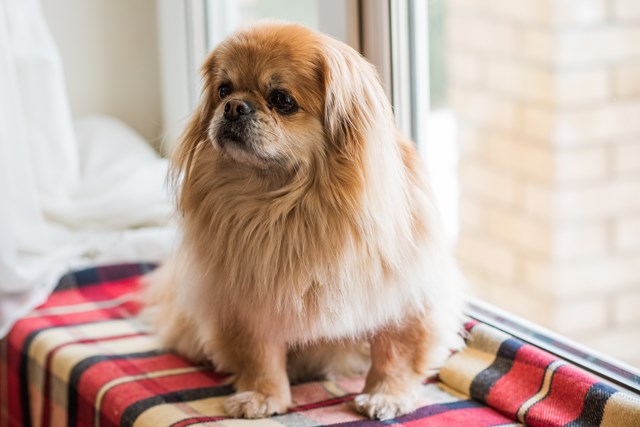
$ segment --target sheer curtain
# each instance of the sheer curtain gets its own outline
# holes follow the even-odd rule
[[[0,337],[5,335],[12,323],[45,299],[62,273],[69,269],[109,262],[162,260],[172,245],[174,230],[170,225],[171,207],[164,184],[167,162],[159,158],[143,139],[121,122],[104,117],[91,117],[73,122],[69,108],[60,58],[44,19],[39,0],[0,0]]]

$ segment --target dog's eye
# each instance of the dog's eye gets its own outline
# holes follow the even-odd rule
[[[290,94],[282,90],[274,90],[269,94],[268,101],[270,105],[278,110],[282,114],[291,114],[297,111],[298,107],[297,103]]]
[[[230,85],[226,84],[223,84],[225,85],[221,85],[218,89],[218,92],[220,99],[223,99],[230,95],[232,93],[232,89]]]

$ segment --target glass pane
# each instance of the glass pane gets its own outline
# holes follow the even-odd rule
[[[623,84],[625,76],[638,75],[637,58],[630,54],[614,54],[597,46],[609,46],[607,33],[592,30],[605,25],[609,31],[628,31],[627,23],[611,20],[604,9],[592,10],[585,7],[547,9],[521,6],[520,2],[482,2],[429,0],[429,23],[431,111],[419,111],[420,117],[430,120],[425,150],[429,171],[446,220],[454,218],[458,226],[457,255],[476,296],[635,367],[640,367],[640,267],[640,215],[636,201],[640,180],[640,133],[627,106],[640,103],[640,93]],[[616,52],[626,52],[638,43],[632,38],[616,41]],[[569,41],[582,37],[586,41],[572,49],[562,49]],[[456,211],[457,187],[460,191],[459,219]]]
[[[298,0],[294,2],[285,0],[239,0],[235,1],[219,0],[208,0],[206,4],[207,12],[207,32],[208,50],[212,49],[229,34],[238,28],[257,20],[266,19],[284,20],[290,22],[296,22],[317,30],[319,29],[321,0]]]
[[[288,21],[300,23],[314,29],[319,29],[319,0],[298,0],[294,1],[286,0],[238,0],[239,9],[240,25],[254,20],[266,18],[276,18]]]
[[[429,42],[429,60],[430,90],[430,100],[432,109],[440,109],[445,107],[446,99],[446,81],[444,25],[445,0],[429,0],[428,5],[429,22],[428,26]]]

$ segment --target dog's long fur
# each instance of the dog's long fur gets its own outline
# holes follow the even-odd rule
[[[183,237],[175,256],[149,277],[148,310],[163,344],[195,360],[210,360],[217,369],[235,373],[234,384],[239,393],[229,398],[225,407],[232,416],[260,417],[284,411],[290,403],[289,378],[339,374],[363,368],[361,355],[370,352],[371,364],[364,393],[355,399],[356,409],[373,418],[390,418],[412,410],[416,392],[428,369],[438,367],[452,348],[458,347],[461,305],[456,270],[445,244],[433,198],[425,182],[414,144],[400,134],[374,68],[352,49],[331,38],[292,24],[266,23],[233,35],[214,50],[203,66],[204,86],[201,104],[195,112],[172,159]],[[223,82],[232,82],[233,92],[229,99],[245,100],[255,107],[255,121],[251,121],[249,150],[221,140],[220,128],[225,101],[216,92]],[[281,115],[267,101],[267,91],[274,86],[287,88],[299,104],[298,112]],[[361,345],[370,342],[370,351]]]

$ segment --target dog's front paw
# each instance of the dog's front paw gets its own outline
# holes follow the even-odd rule
[[[372,419],[387,420],[395,418],[413,411],[416,407],[413,399],[407,396],[397,396],[380,393],[364,393],[356,396],[353,401],[356,411]]]
[[[286,412],[287,406],[285,402],[276,396],[266,395],[259,392],[251,391],[239,392],[231,396],[225,401],[224,406],[225,410],[230,416],[238,418],[251,418],[251,419],[268,417],[269,416]]]

